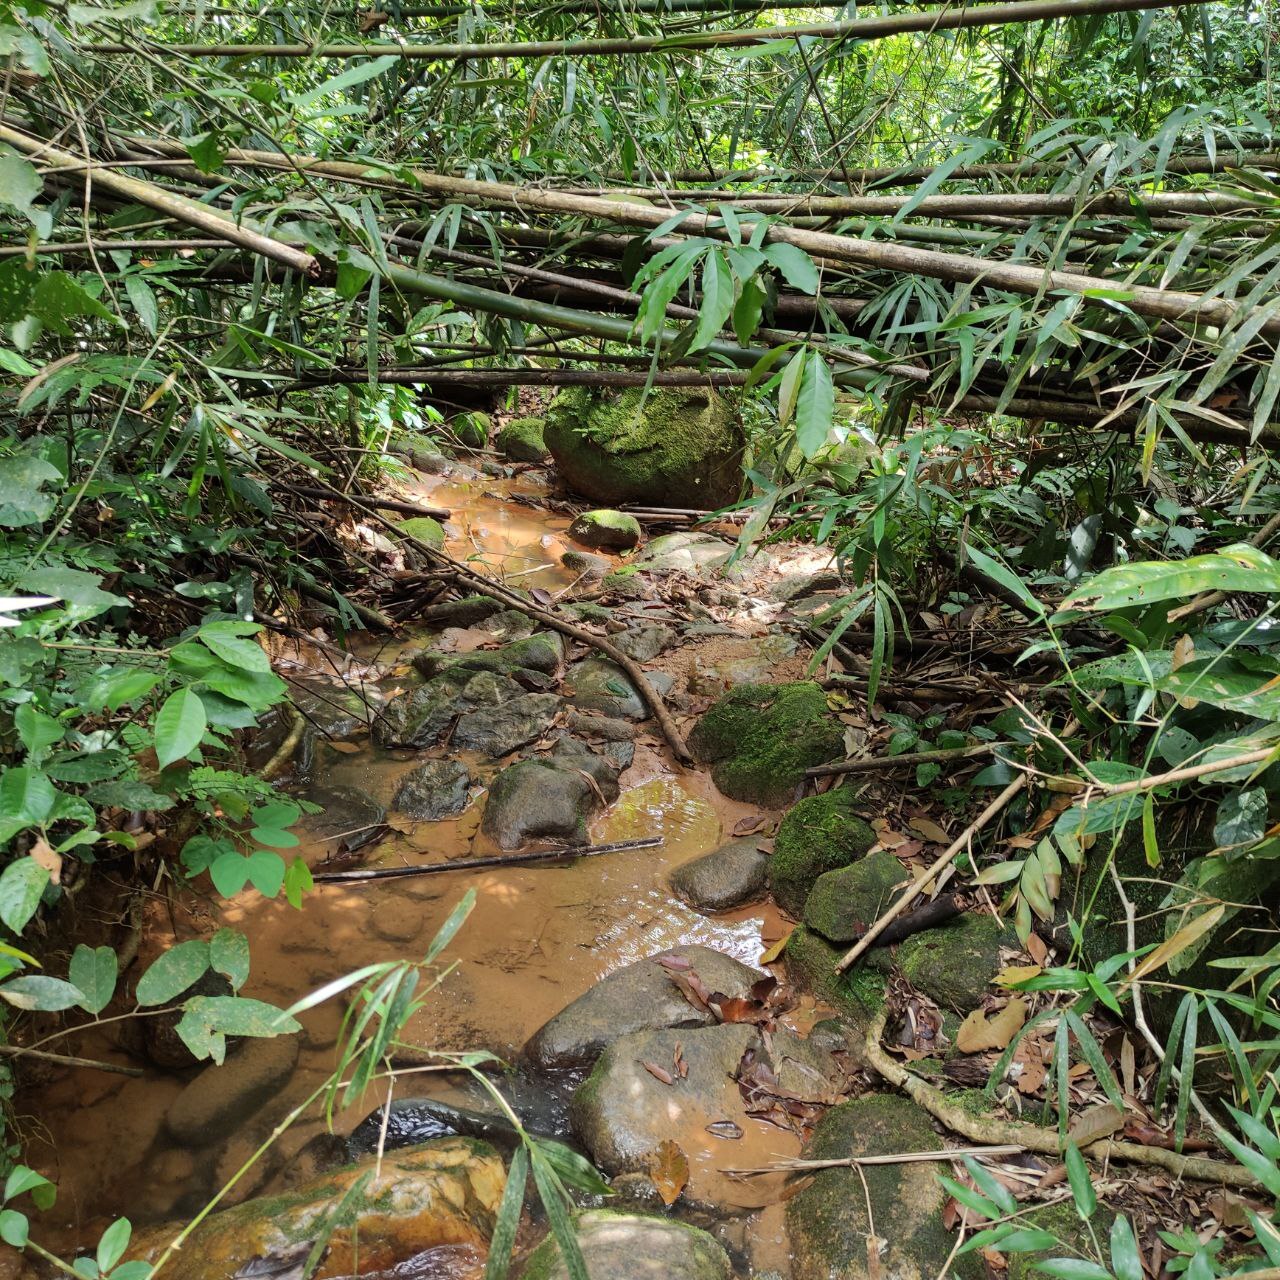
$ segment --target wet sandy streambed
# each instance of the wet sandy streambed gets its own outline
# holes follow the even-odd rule
[[[457,965],[410,1026],[407,1038],[426,1049],[494,1051],[510,1061],[539,1026],[612,970],[673,946],[698,942],[752,965],[786,929],[769,902],[709,919],[674,897],[665,883],[669,870],[724,843],[738,822],[759,810],[722,798],[703,772],[675,768],[650,723],[641,727],[634,761],[620,777],[621,796],[590,825],[593,843],[661,835],[662,846],[571,862],[317,887],[298,911],[249,891],[228,903],[200,894],[149,902],[139,963],[145,964],[175,939],[208,935],[222,923],[243,930],[251,941],[252,973],[243,993],[282,1005],[361,965],[420,954],[467,888],[476,889],[477,906],[447,954]],[[304,1015],[298,1064],[285,1090],[235,1131],[202,1150],[185,1149],[168,1138],[162,1123],[167,1106],[187,1082],[182,1075],[150,1074],[141,1080],[77,1070],[33,1091],[23,1116],[31,1160],[59,1182],[59,1203],[52,1214],[65,1248],[117,1213],[143,1223],[192,1214],[234,1172],[282,1115],[331,1072],[343,1007],[335,1001]],[[409,496],[450,507],[448,550],[462,560],[481,561],[516,585],[558,591],[576,578],[560,564],[569,519],[510,498],[542,491],[532,480],[420,478]],[[701,1168],[737,1212],[767,1206],[738,1228],[740,1246],[760,1268],[785,1263],[777,1181],[734,1182],[714,1175],[721,1166],[755,1166],[798,1153],[795,1136],[762,1120],[748,1119],[741,1140],[726,1143],[704,1132],[679,1134],[696,1179]],[[416,823],[392,817],[394,830],[368,852],[367,865],[390,866],[495,852],[479,830],[483,793],[455,820]],[[378,750],[365,735],[352,743],[318,743],[313,779],[358,787],[389,807],[399,780],[424,757],[420,752]],[[384,694],[406,685],[399,654],[424,642],[421,635],[357,654]],[[281,674],[343,686],[319,651],[282,656]],[[263,1171],[277,1170],[325,1125],[310,1115],[287,1132]],[[105,1030],[79,1037],[76,1052],[127,1062]],[[448,1079],[418,1075],[398,1086],[398,1096],[451,1095]],[[344,1134],[384,1100],[373,1095],[334,1122]],[[304,839],[303,854],[314,865],[330,852],[323,842]],[[500,766],[466,760],[483,782]],[[252,1191],[272,1186],[270,1178],[251,1175],[244,1184]],[[802,1005],[791,1018],[812,1023],[814,1011]]]

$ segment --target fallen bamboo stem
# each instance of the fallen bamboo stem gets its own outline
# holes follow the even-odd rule
[[[147,1073],[140,1068],[71,1055],[66,1055],[14,1045],[0,1045],[0,1056],[16,1058],[21,1057],[28,1057],[61,1065],[88,1068],[136,1078],[144,1077]]]
[[[648,837],[635,840],[583,847],[566,846],[521,854],[484,856],[476,858],[450,860],[446,862],[387,868],[371,868],[340,872],[323,872],[312,874],[314,883],[352,883],[536,863],[548,861],[590,857],[657,846],[663,843],[663,837]]]
[[[886,770],[910,765],[966,759],[981,756],[1002,748],[1011,747],[1017,745],[1009,741],[997,741],[958,748],[940,749],[889,756],[849,760],[813,767],[805,770],[805,777],[833,776],[858,772]]]
[[[749,1168],[730,1168],[721,1170],[724,1174],[741,1177],[783,1172],[805,1172],[825,1169],[888,1165],[907,1163],[938,1162],[976,1156],[993,1156],[1019,1154],[1026,1149],[1020,1144],[1002,1144],[957,1148],[950,1148],[933,1151],[894,1153],[821,1159],[792,1158],[780,1160],[764,1166]]]
[[[882,1011],[869,1028],[864,1047],[865,1060],[883,1077],[948,1128],[974,1142],[989,1144],[1016,1143],[1025,1150],[1061,1158],[1062,1152],[1057,1131],[1030,1124],[976,1114],[950,1101],[943,1092],[920,1078],[889,1056],[879,1042],[887,1018]],[[1083,1148],[1083,1154],[1100,1161],[1119,1160],[1156,1166],[1177,1177],[1253,1190],[1260,1186],[1256,1178],[1240,1165],[1198,1156],[1184,1155],[1165,1148],[1151,1147],[1104,1138]]]

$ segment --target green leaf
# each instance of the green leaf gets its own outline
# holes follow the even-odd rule
[[[1109,610],[1138,605],[1145,606],[1167,600],[1186,600],[1205,591],[1244,592],[1264,594],[1280,594],[1280,563],[1248,544],[1233,544],[1219,553],[1193,556],[1180,561],[1135,563],[1106,569],[1061,603],[1063,612],[1072,609]]]
[[[789,284],[807,294],[816,294],[820,281],[818,268],[809,255],[793,244],[782,242],[773,242],[764,246],[763,253],[768,262],[776,268]]]
[[[1118,1280],[1144,1280],[1144,1272],[1141,1258],[1131,1224],[1126,1217],[1118,1216],[1113,1222],[1110,1237],[1110,1252],[1113,1272]]]
[[[196,167],[203,173],[209,174],[217,172],[222,166],[226,155],[225,146],[220,132],[216,128],[203,134],[190,137],[183,140],[189,155]]]
[[[250,672],[271,673],[270,661],[260,646],[249,637],[261,630],[256,624],[228,621],[219,621],[202,625],[196,637],[217,656],[234,668]]]
[[[9,1173],[4,1186],[3,1198],[6,1203],[29,1191],[38,1208],[43,1209],[51,1208],[56,1198],[56,1188],[51,1181],[26,1165],[18,1165]]]
[[[214,1031],[227,1035],[271,1038],[281,1034],[290,1034],[301,1030],[301,1025],[277,1007],[262,1001],[236,996],[207,997],[202,995],[186,1002],[186,1014],[199,1020]]]
[[[476,890],[472,888],[467,891],[437,932],[429,946],[423,960],[423,964],[431,964],[450,943],[475,906],[477,898]]]
[[[284,888],[286,899],[290,905],[296,909],[301,909],[303,895],[314,887],[314,881],[310,868],[302,857],[298,856],[293,859],[285,872]]]
[[[158,333],[159,315],[155,293],[140,275],[129,275],[124,278],[125,291],[146,332],[154,336]]]
[[[48,1012],[67,1010],[82,1003],[83,993],[69,982],[43,975],[26,975],[10,980],[0,987],[0,998],[22,1010]]]
[[[1222,848],[1254,843],[1262,838],[1266,830],[1269,804],[1266,790],[1263,786],[1231,793],[1220,802],[1216,813],[1213,837],[1217,847]]]
[[[691,350],[700,350],[713,341],[733,311],[735,300],[734,280],[728,266],[720,251],[712,250],[706,254],[701,278],[702,298],[698,321],[691,345]]]
[[[614,1194],[609,1184],[590,1161],[560,1142],[548,1139],[535,1139],[534,1144],[564,1183],[592,1195],[609,1195]]]
[[[247,859],[249,880],[265,897],[272,898],[278,895],[283,885],[285,874],[285,862],[279,855],[265,850],[256,850]]]
[[[785,428],[789,423],[793,415],[808,353],[802,346],[795,353],[784,370],[779,384],[778,397],[778,412],[779,426]]]
[[[1096,1194],[1091,1175],[1085,1161],[1076,1144],[1069,1141],[1066,1146],[1065,1161],[1069,1184],[1072,1190],[1076,1212],[1083,1222],[1087,1222],[1092,1218],[1097,1206]]]
[[[981,573],[1007,590],[1023,603],[1032,614],[1039,617],[1045,617],[1044,607],[1029,590],[1019,577],[998,560],[976,547],[966,546],[966,554],[975,566]]]
[[[108,1227],[99,1240],[96,1252],[96,1261],[100,1272],[104,1274],[112,1270],[122,1257],[128,1246],[131,1235],[131,1222],[126,1218],[119,1218]]]
[[[179,943],[157,958],[149,967],[138,982],[135,995],[139,1006],[151,1006],[164,1004],[186,991],[199,980],[208,969],[210,961],[210,946],[203,939],[193,939]]]
[[[170,695],[156,716],[154,730],[157,759],[161,768],[187,756],[198,746],[206,728],[208,718],[197,694],[189,688],[182,688]]]
[[[26,1215],[16,1210],[6,1208],[0,1212],[0,1238],[7,1244],[16,1249],[24,1248],[28,1239],[29,1225]]]
[[[233,990],[238,991],[248,977],[250,968],[250,954],[248,941],[243,933],[229,928],[218,929],[210,941],[210,965],[212,969],[226,976],[230,982]]]
[[[29,755],[39,758],[51,746],[62,739],[65,733],[65,727],[53,718],[40,711],[30,703],[25,703],[14,712],[14,724],[21,740]]]
[[[9,863],[0,876],[0,919],[15,934],[21,934],[37,910],[45,887],[50,883],[50,872],[29,855]]]
[[[529,1158],[527,1148],[522,1144],[515,1148],[491,1238],[483,1280],[506,1280],[522,1211],[529,1170]]]
[[[825,360],[819,353],[811,351],[805,361],[796,404],[796,439],[798,447],[806,458],[812,458],[826,443],[832,427],[835,399],[832,377]]]
[[[71,568],[62,564],[33,570],[20,577],[18,584],[22,589],[57,598],[65,603],[76,620],[87,620],[100,614],[111,608],[130,605],[128,599],[100,589],[101,575]]]
[[[101,1012],[110,1001],[116,988],[118,963],[116,954],[110,947],[102,946],[95,949],[79,943],[74,951],[68,970],[68,979],[84,995],[79,1005],[94,1016]]]
[[[18,154],[0,155],[0,205],[6,205],[14,209],[32,223],[41,239],[47,238],[52,230],[52,213],[48,210],[33,203],[43,190],[43,180],[33,165]]]
[[[304,94],[290,96],[294,108],[304,108],[331,94],[337,94],[385,73],[399,61],[399,55],[392,54],[382,56],[367,62],[354,65]]]

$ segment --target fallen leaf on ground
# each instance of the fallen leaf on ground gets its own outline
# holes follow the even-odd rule
[[[670,1206],[677,1200],[689,1179],[689,1167],[687,1158],[680,1146],[668,1138],[662,1142],[658,1149],[656,1161],[650,1172],[651,1178],[665,1205]]]
[[[653,1077],[664,1085],[670,1086],[674,1084],[674,1077],[670,1071],[650,1061],[641,1061],[640,1065]]]
[[[763,814],[753,814],[740,819],[733,828],[733,836],[742,837],[762,831],[767,824],[767,820]]]
[[[1017,999],[1011,1001],[989,1021],[980,1010],[974,1010],[964,1021],[957,1032],[956,1045],[961,1052],[972,1053],[1006,1048],[1016,1033],[1025,1023],[1028,1013],[1028,1007],[1024,1001]]]
[[[1008,966],[999,973],[994,980],[997,984],[1007,986],[1036,977],[1043,971],[1039,964],[1024,966]]]
[[[1113,1104],[1108,1102],[1089,1107],[1073,1119],[1068,1130],[1068,1140],[1082,1148],[1094,1142],[1112,1135],[1124,1125],[1124,1117],[1122,1111]]]
[[[910,827],[927,840],[945,845],[950,843],[950,836],[937,822],[925,817],[914,817],[909,820]]]

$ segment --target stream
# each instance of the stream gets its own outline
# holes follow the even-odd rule
[[[721,797],[705,771],[677,767],[650,720],[639,725],[634,759],[619,777],[620,797],[590,821],[592,843],[660,836],[662,845],[571,862],[401,878],[372,883],[317,885],[300,910],[250,891],[226,902],[192,889],[148,898],[137,972],[171,943],[230,925],[249,936],[253,970],[242,993],[285,1006],[315,988],[362,965],[420,954],[468,887],[476,890],[476,908],[446,954],[457,965],[407,1028],[407,1040],[427,1050],[489,1050],[512,1062],[529,1036],[560,1010],[618,968],[673,947],[699,943],[754,966],[789,927],[770,900],[709,917],[675,897],[666,881],[673,868],[715,849],[738,831],[770,831],[778,814]],[[190,1076],[152,1072],[136,1080],[85,1069],[59,1073],[19,1101],[29,1161],[59,1183],[53,1242],[69,1248],[121,1213],[141,1225],[192,1215],[242,1165],[283,1114],[331,1073],[344,1005],[334,1000],[301,1016],[304,1031],[293,1073],[266,1105],[204,1147],[175,1141],[164,1127],[165,1112]],[[570,517],[529,504],[547,491],[542,472],[503,478],[412,475],[403,496],[449,508],[447,550],[522,588],[562,592],[579,577],[561,564]],[[720,1234],[754,1270],[787,1268],[778,1177],[736,1180],[721,1172],[798,1155],[799,1136],[764,1119],[748,1117],[736,1142],[701,1131],[679,1135],[696,1182],[732,1219]],[[481,784],[460,816],[432,822],[405,820],[392,811],[386,837],[333,867],[406,865],[500,852],[480,829],[485,783],[500,764],[444,746],[425,754],[461,757]],[[749,614],[690,642],[686,634],[650,666],[691,685],[702,672],[729,683],[745,674],[773,680],[802,678],[807,655],[781,656],[761,647],[766,627]],[[373,689],[381,700],[412,684],[406,655],[429,637],[412,631],[390,643],[364,637],[342,671],[322,647],[277,645],[272,658],[284,678],[313,690]],[[390,809],[395,788],[425,753],[375,748],[367,732],[346,741],[318,741],[310,771],[312,785],[356,787]],[[229,1201],[275,1189],[298,1153],[326,1129],[322,1118],[311,1114],[290,1128]],[[127,1063],[112,1027],[78,1036],[78,1053]],[[397,1090],[447,1099],[466,1096],[448,1075],[418,1075]],[[314,868],[331,857],[335,846],[303,822],[301,853]],[[347,1134],[384,1099],[372,1096],[333,1119],[336,1133]],[[790,1028],[805,1031],[824,1012],[805,998],[783,1017]],[[814,557],[800,548],[783,549],[791,568],[814,571]],[[452,639],[463,647],[472,640],[464,630]]]

